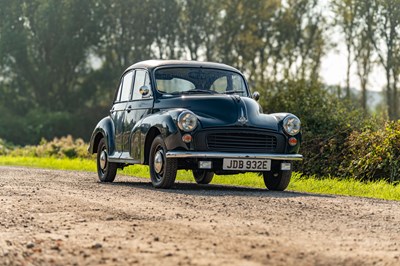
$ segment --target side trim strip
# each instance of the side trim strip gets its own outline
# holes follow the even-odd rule
[[[140,164],[140,162],[141,161],[132,159],[116,158],[109,158],[109,162],[117,163],[130,164]]]

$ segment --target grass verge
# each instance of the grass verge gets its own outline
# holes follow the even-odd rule
[[[375,182],[361,182],[349,179],[347,180],[342,180],[331,178],[318,179],[311,177],[305,177],[298,173],[294,173],[291,181],[289,185],[288,190],[300,192],[308,192],[312,193],[341,195],[366,197],[400,201],[400,185],[389,184],[383,181]],[[66,159],[48,158],[26,157],[20,157],[0,156],[0,165],[23,166],[53,169],[86,171],[95,172],[96,168],[94,160],[84,159]],[[265,188],[262,178],[253,172],[244,174],[231,176],[215,176],[211,184],[221,184],[261,188]],[[148,167],[139,165],[127,167],[123,170],[119,170],[120,175],[121,174],[145,178],[149,178]],[[187,171],[178,171],[177,180],[194,182],[191,173]]]

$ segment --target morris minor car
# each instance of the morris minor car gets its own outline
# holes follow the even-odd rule
[[[298,153],[301,140],[300,120],[294,114],[286,113],[263,114],[258,103],[259,93],[251,94],[246,80],[240,71],[224,64],[205,62],[169,60],[150,60],[137,63],[127,68],[122,75],[114,97],[110,115],[102,119],[96,126],[91,136],[89,153],[97,153],[97,171],[100,182],[113,182],[118,168],[123,168],[129,165],[139,164],[148,165],[152,184],[156,188],[170,188],[175,182],[177,170],[182,169],[190,170],[196,182],[200,184],[207,184],[211,182],[215,173],[219,175],[252,172],[260,173],[268,190],[285,190],[290,182],[293,161],[302,160],[302,156]]]

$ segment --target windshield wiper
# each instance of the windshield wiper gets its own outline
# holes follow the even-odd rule
[[[183,91],[179,93],[182,94],[199,94],[203,93],[212,94],[219,94],[218,92],[211,90],[195,89],[191,89],[193,90]]]
[[[225,94],[230,94],[239,93],[243,93],[246,91],[242,90],[228,90],[230,91],[226,91]]]

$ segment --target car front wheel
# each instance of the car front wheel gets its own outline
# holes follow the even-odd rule
[[[98,146],[97,155],[97,169],[99,180],[102,182],[113,182],[115,178],[117,170],[117,164],[115,163],[109,162],[109,157],[108,150],[107,148],[105,138],[101,139]]]
[[[214,174],[213,172],[202,170],[192,170],[194,178],[195,178],[196,183],[201,184],[208,184],[212,181]]]
[[[282,191],[284,191],[288,186],[291,178],[292,172],[293,171],[284,171],[278,170],[280,171],[273,171],[263,172],[264,183],[269,190]]]
[[[176,178],[177,170],[177,158],[166,158],[166,154],[167,150],[164,142],[161,136],[157,136],[153,141],[150,151],[149,160],[150,175],[152,183],[155,188],[170,188],[174,183]]]

